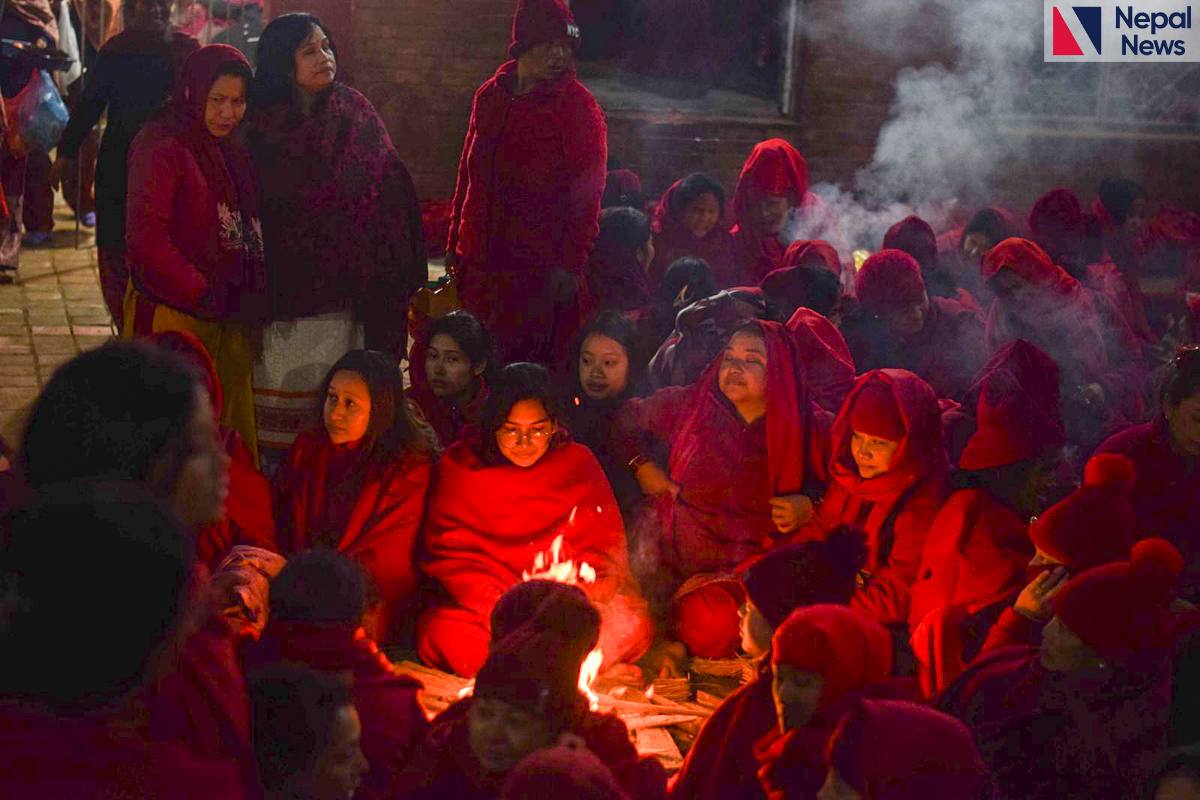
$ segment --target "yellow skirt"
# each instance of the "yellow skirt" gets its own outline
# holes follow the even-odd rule
[[[173,330],[188,332],[199,338],[214,360],[224,399],[220,423],[238,433],[258,464],[257,432],[254,412],[253,373],[254,357],[251,330],[247,325],[204,321],[164,305],[156,304],[152,318],[150,334]],[[135,317],[139,300],[147,301],[129,282],[124,300],[124,326],[121,337],[129,341],[135,338]]]

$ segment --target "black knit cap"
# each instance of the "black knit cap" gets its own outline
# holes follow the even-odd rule
[[[830,533],[825,540],[790,545],[771,551],[744,569],[740,577],[749,599],[773,627],[779,627],[796,608],[815,604],[847,604],[856,584],[857,575],[864,565],[866,556],[866,537],[864,533],[848,526],[841,526]]]

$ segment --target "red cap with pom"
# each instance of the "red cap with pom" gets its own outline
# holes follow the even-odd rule
[[[1178,550],[1166,540],[1153,538],[1141,541],[1134,545],[1129,561],[1109,564],[1090,570],[1072,579],[1052,601],[1055,613],[1067,628],[1102,656],[1114,658],[1160,654],[1171,646],[1167,606],[1174,597],[1175,584],[1183,568],[1183,560]]]
[[[512,39],[509,50],[510,57],[516,58],[526,51],[541,44],[558,40],[566,40],[577,50],[581,40],[579,28],[572,13],[563,0],[518,0],[512,27]]]
[[[1092,458],[1085,467],[1084,485],[1036,519],[1030,526],[1030,537],[1038,548],[1064,565],[1073,576],[1102,565],[1127,559],[1135,536],[1136,518],[1127,496],[1137,479],[1133,463],[1124,456],[1113,454],[1101,454]]]
[[[926,287],[917,261],[903,250],[885,249],[874,254],[865,261],[856,278],[855,292],[860,304],[869,314],[878,315],[918,304],[926,298]]]

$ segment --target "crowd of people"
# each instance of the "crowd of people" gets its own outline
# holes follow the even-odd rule
[[[476,93],[460,164],[445,260],[464,308],[409,326],[408,302],[428,277],[424,226],[415,186],[370,101],[341,81],[330,31],[312,14],[283,14],[264,28],[254,67],[235,47],[199,43],[173,25],[161,0],[130,0],[124,31],[103,46],[59,154],[72,154],[106,108],[109,116],[96,176],[101,285],[122,337],[59,367],[36,400],[17,449],[0,444],[0,749],[10,757],[0,779],[3,797],[409,798],[976,798],[1200,798],[1195,672],[1200,593],[1200,304],[1186,290],[1200,275],[1200,221],[1125,178],[1106,179],[1088,212],[1070,189],[1047,191],[1025,218],[988,206],[940,235],[918,216],[897,220],[864,260],[796,231],[837,230],[836,216],[810,189],[804,157],[782,138],[754,146],[731,197],[716,178],[694,172],[648,203],[635,173],[610,167],[603,113],[571,66],[581,33],[563,0],[518,0],[508,61]],[[580,676],[637,686],[688,673],[688,658],[750,660],[755,673],[706,720],[675,776],[634,747],[624,721],[590,707]],[[473,680],[473,692],[431,719],[421,707],[421,683],[397,671],[385,650]]]

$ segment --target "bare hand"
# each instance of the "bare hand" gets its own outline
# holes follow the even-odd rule
[[[1060,566],[1040,574],[1022,590],[1014,604],[1014,609],[1027,618],[1038,621],[1047,621],[1054,615],[1050,602],[1067,582],[1067,570]]]
[[[52,164],[50,172],[50,182],[51,188],[56,190],[61,187],[64,179],[69,172],[75,169],[76,165],[75,160],[60,155]]]
[[[673,498],[677,497],[680,491],[680,485],[672,480],[663,468],[656,463],[647,461],[640,466],[635,476],[644,494],[648,496],[657,496],[668,494]]]
[[[772,520],[778,530],[785,534],[793,531],[810,521],[814,512],[813,504],[810,498],[802,494],[773,497],[769,502]]]
[[[451,276],[456,276],[458,271],[457,269],[459,261],[457,253],[449,249],[444,256],[444,264],[447,274]]]

